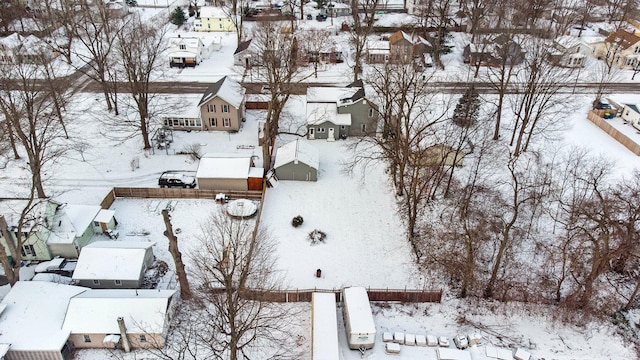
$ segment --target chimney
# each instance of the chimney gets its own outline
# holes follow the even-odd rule
[[[130,351],[130,345],[126,332],[126,325],[125,325],[123,317],[118,317],[117,320],[120,331],[120,333],[122,340],[123,347],[125,351],[125,352],[129,353]]]

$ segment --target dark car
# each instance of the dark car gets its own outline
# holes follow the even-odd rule
[[[172,187],[191,188],[195,188],[196,184],[196,181],[194,177],[185,175],[185,174],[178,172],[174,172],[168,171],[162,173],[158,181],[158,185],[161,187]]]
[[[612,108],[610,104],[603,101],[598,101],[596,105],[596,109],[603,110],[608,110],[612,109]]]
[[[316,17],[316,20],[319,21],[326,21],[327,17],[327,16],[322,14],[318,14]]]

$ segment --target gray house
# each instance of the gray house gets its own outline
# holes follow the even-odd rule
[[[344,139],[350,136],[359,136],[372,135],[376,133],[379,116],[378,106],[370,101],[365,96],[365,91],[361,80],[342,88],[336,87],[308,87],[307,92],[306,114],[307,120],[307,139],[325,139],[332,142],[338,138]]]
[[[72,279],[79,285],[91,288],[102,289],[132,289],[141,287],[146,270],[152,265],[154,258],[152,246],[156,243],[137,241],[98,241],[85,246],[81,251]]]
[[[275,163],[274,167],[278,180],[317,181],[317,173],[319,165],[319,151],[310,144],[301,140],[296,140],[282,146],[277,150]]]

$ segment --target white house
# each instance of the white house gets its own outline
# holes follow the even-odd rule
[[[589,47],[580,40],[572,36],[560,36],[553,41],[549,51],[549,55],[554,63],[560,66],[573,68],[584,67],[586,62],[586,56],[589,52]]]
[[[168,51],[169,63],[171,67],[194,67],[199,64],[205,57],[209,55],[209,49],[206,48],[202,40],[198,37],[182,37],[179,33],[178,36],[169,39],[169,47]]]
[[[132,348],[163,347],[169,324],[175,308],[177,294],[177,290],[121,289],[92,289],[74,296],[70,300],[62,326],[62,330],[70,333],[69,340],[75,348],[94,348],[115,347],[123,341],[118,319],[120,318],[126,329],[127,340]]]
[[[640,131],[640,104],[624,104],[621,115],[622,119],[628,122],[634,127]]]
[[[140,241],[98,241],[85,246],[81,252],[72,278],[78,285],[94,288],[109,288],[136,289],[141,287],[146,270],[152,265],[154,258],[152,246],[156,243]]]
[[[86,288],[41,281],[18,281],[0,303],[0,358],[23,360],[33,359],[50,360],[63,360],[70,359],[72,347],[68,342],[70,331],[62,328],[69,299],[87,290]]]

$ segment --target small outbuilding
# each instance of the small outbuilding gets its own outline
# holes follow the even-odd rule
[[[72,279],[81,286],[102,289],[112,289],[116,288],[127,289],[136,289],[141,287],[146,270],[152,265],[154,257],[152,246],[156,243],[139,241],[98,241],[85,246],[81,251]]]
[[[628,122],[636,129],[640,130],[640,105],[636,104],[625,104],[622,111],[621,116],[623,120]]]
[[[275,164],[276,177],[280,180],[315,181],[317,181],[317,173],[319,165],[319,152],[315,147],[308,143],[298,139],[282,146],[277,150]]]
[[[200,189],[226,191],[230,190],[235,191],[262,190],[262,181],[264,174],[264,169],[255,167],[252,155],[244,154],[205,154],[200,160],[196,176],[198,184]]]

